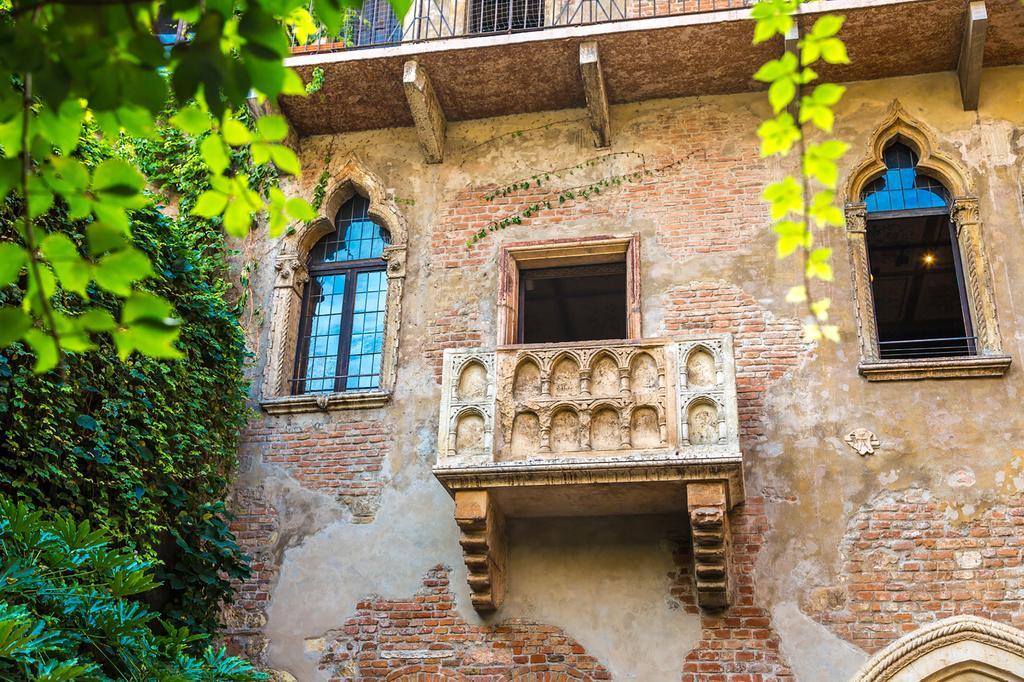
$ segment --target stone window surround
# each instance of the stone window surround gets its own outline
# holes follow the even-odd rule
[[[858,372],[870,381],[881,381],[1002,376],[1007,370],[1012,358],[1003,352],[990,269],[984,246],[978,199],[967,171],[956,161],[940,152],[933,133],[907,115],[898,102],[894,102],[886,118],[870,137],[865,158],[851,174],[846,187],[845,218],[861,354]],[[953,197],[950,210],[957,237],[954,249],[958,247],[963,265],[971,318],[977,339],[978,354],[974,356],[918,359],[881,359],[878,350],[876,321],[866,240],[867,222],[867,207],[861,199],[865,186],[886,171],[882,152],[893,139],[901,141],[918,153],[918,171],[942,181]]]
[[[396,378],[398,342],[401,319],[401,301],[404,283],[408,233],[407,224],[392,196],[380,180],[352,160],[335,174],[332,184],[328,187],[316,218],[285,237],[274,266],[276,272],[271,310],[269,345],[262,392],[261,407],[270,414],[282,414],[376,407],[384,406],[390,399]],[[309,251],[321,237],[335,230],[335,217],[341,206],[357,193],[369,199],[368,215],[390,232],[391,242],[383,251],[388,279],[380,387],[372,390],[291,395],[291,380],[294,376],[303,292],[309,278],[307,264]]]
[[[640,237],[639,232],[624,236],[603,235],[581,238],[540,240],[502,245],[499,255],[498,292],[497,346],[516,345],[519,308],[519,274],[521,270],[556,267],[603,264],[624,261],[626,265],[627,319],[627,336],[633,340],[642,338],[640,275]]]

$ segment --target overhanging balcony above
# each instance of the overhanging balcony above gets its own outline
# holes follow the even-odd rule
[[[735,381],[731,337],[725,335],[679,340],[650,339],[630,341],[519,345],[487,350],[450,350],[445,353],[439,428],[439,451],[434,474],[456,499],[456,517],[461,529],[475,605],[482,610],[497,608],[503,591],[504,518],[512,517],[637,514],[687,512],[693,534],[698,595],[703,606],[714,607],[728,604],[730,589],[728,570],[728,510],[743,499],[742,458],[739,447]]]
[[[599,54],[606,103],[617,104],[657,98],[736,93],[762,88],[751,76],[763,62],[782,53],[782,40],[752,46],[753,27],[745,0],[420,0],[400,26],[373,16],[344,39],[326,37],[311,45],[298,47],[287,61],[309,82],[316,67],[324,70],[321,90],[307,98],[284,98],[280,105],[300,135],[320,134],[414,125],[414,113],[402,84],[406,64],[413,60],[430,79],[440,113],[448,121],[462,121],[502,115],[584,107],[590,104],[581,62],[581,44],[594,43]],[[828,0],[804,4],[805,23],[830,10],[848,17],[842,33],[852,59],[849,65],[818,69],[826,79],[847,81],[956,70],[967,38],[972,36],[968,3],[963,0]],[[989,67],[1024,63],[1024,5],[1017,0],[986,0],[988,28],[974,62]]]

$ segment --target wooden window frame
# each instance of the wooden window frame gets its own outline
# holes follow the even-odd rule
[[[499,272],[497,338],[497,346],[525,345],[517,343],[520,321],[520,271],[528,270],[624,262],[626,267],[626,307],[628,340],[643,339],[640,276],[640,234],[634,233],[627,236],[599,236],[583,238],[533,241],[503,245],[499,254]]]

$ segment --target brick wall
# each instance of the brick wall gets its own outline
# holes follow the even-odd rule
[[[736,507],[731,513],[733,552],[733,573],[736,584],[734,603],[727,609],[718,613],[699,611],[693,590],[690,548],[685,545],[677,558],[680,568],[673,585],[672,595],[688,613],[701,613],[702,636],[683,662],[682,682],[790,682],[794,679],[787,660],[780,650],[780,639],[772,626],[769,612],[757,605],[754,581],[755,563],[769,529],[764,499],[747,497],[745,504]]]
[[[392,446],[392,437],[378,411],[356,411],[335,412],[311,425],[308,421],[294,422],[282,419],[267,419],[255,422],[243,435],[241,447],[260,450],[263,462],[281,467],[306,488],[330,494],[350,508],[356,523],[370,521],[375,513],[383,486],[383,471],[384,461]]]
[[[234,653],[242,654],[254,661],[261,661],[267,642],[260,629],[266,624],[266,610],[269,606],[273,587],[277,577],[278,569],[276,560],[272,555],[269,543],[278,533],[279,519],[277,510],[266,501],[263,487],[234,490],[228,502],[234,516],[230,528],[242,550],[252,558],[250,565],[251,575],[249,580],[236,586],[235,600],[224,608],[222,618],[225,626],[224,643]]]
[[[556,627],[528,621],[512,620],[490,626],[468,625],[455,610],[454,594],[449,589],[449,569],[439,565],[427,574],[421,591],[409,598],[393,600],[369,598],[357,604],[357,613],[341,627],[326,634],[319,666],[330,673],[332,682],[345,682],[357,680],[471,680],[475,682],[554,682],[564,680],[611,680],[607,671],[575,641]]]
[[[737,396],[741,439],[749,443],[765,438],[764,413],[766,391],[776,381],[803,362],[811,351],[811,346],[803,342],[800,321],[788,318],[777,318],[758,304],[754,298],[734,285],[721,281],[694,282],[671,289],[665,296],[666,305],[664,325],[666,333],[716,333],[729,332],[733,334],[736,365]]]
[[[971,614],[1024,628],[1024,495],[1015,495],[988,504],[967,521],[951,520],[952,503],[924,491],[915,489],[894,493],[881,493],[850,519],[841,546],[843,584],[831,589],[812,614],[842,638],[872,653],[922,624],[955,615]]]

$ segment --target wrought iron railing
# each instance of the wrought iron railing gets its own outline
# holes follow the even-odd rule
[[[414,5],[403,22],[397,19],[387,0],[365,0],[361,10],[351,12],[339,34],[333,35],[321,31],[311,36],[301,45],[293,39],[293,53],[326,52],[348,49],[384,46],[457,37],[496,35],[541,30],[554,27],[583,25],[745,8],[753,5],[753,0],[414,0]]]
[[[880,358],[885,359],[919,359],[953,357],[977,355],[977,336],[964,336],[960,337],[931,338],[889,341],[879,341]]]

